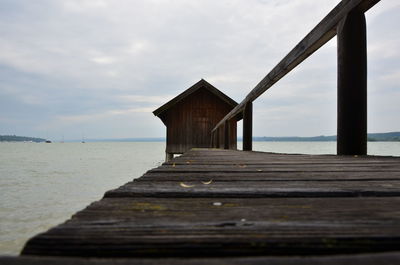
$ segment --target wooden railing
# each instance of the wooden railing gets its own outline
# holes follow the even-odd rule
[[[243,114],[243,150],[252,150],[252,102],[288,73],[336,35],[338,36],[338,100],[337,143],[337,155],[365,155],[367,151],[367,98],[366,94],[367,86],[366,26],[364,13],[381,0],[343,0],[336,7],[329,12],[327,16],[323,19],[267,74],[245,98],[245,99],[223,118],[212,131],[212,139],[213,147],[220,147],[229,148],[229,121]]]

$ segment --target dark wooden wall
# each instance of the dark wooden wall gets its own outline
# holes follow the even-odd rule
[[[213,94],[207,89],[201,88],[172,107],[165,113],[163,118],[167,127],[167,144],[166,153],[182,153],[192,148],[207,148],[211,147],[211,131],[220,120],[234,108]],[[237,129],[236,125],[236,121],[232,121],[230,127],[231,132],[230,136],[232,140],[232,148],[236,149],[236,133]]]
[[[229,148],[226,149],[237,149],[237,121],[234,119],[228,121],[229,127]],[[218,132],[217,139],[217,141],[213,147],[224,149],[225,147],[225,137],[224,132],[225,134],[225,124],[222,129]]]

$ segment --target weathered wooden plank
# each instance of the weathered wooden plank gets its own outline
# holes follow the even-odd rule
[[[198,162],[206,162],[210,163],[215,162],[227,162],[225,163],[240,161],[249,161],[269,163],[280,162],[290,163],[291,162],[324,162],[328,163],[349,162],[361,163],[366,162],[373,162],[377,163],[382,162],[398,162],[399,158],[390,156],[347,156],[325,155],[311,155],[289,154],[266,153],[237,151],[227,150],[227,153],[216,151],[210,149],[206,151],[201,151],[194,153],[189,153],[175,158],[173,162],[165,163],[168,164],[175,163]]]
[[[288,257],[280,257],[276,256],[272,257],[263,256],[255,257],[240,257],[188,258],[162,258],[162,265],[179,265],[183,264],[192,265],[259,265],[271,264],[280,265],[307,265],[311,264],[318,265],[335,265],[339,264],[346,265],[392,265],[400,263],[400,252],[388,252],[386,253],[358,254],[352,255],[343,255]],[[160,258],[126,258],[110,259],[88,258],[64,257],[48,257],[24,256],[22,257],[0,257],[0,264],[7,265],[20,265],[24,264],[35,265],[45,265],[49,264],[68,265],[101,265],[105,264],[126,265],[130,264],[143,265],[160,265]]]
[[[282,254],[286,255],[307,254],[352,253],[374,251],[389,251],[398,250],[400,245],[400,226],[399,197],[391,198],[265,198],[258,199],[216,198],[182,198],[178,200],[171,198],[161,200],[156,198],[105,198],[73,216],[71,220],[61,225],[31,239],[23,250],[23,254],[36,255],[113,256],[184,256],[269,255]]]
[[[261,166],[272,167],[284,167],[288,168],[301,166],[314,167],[336,166],[341,167],[373,167],[377,168],[384,167],[391,167],[397,170],[400,166],[400,159],[397,157],[387,157],[365,156],[361,157],[343,156],[301,155],[287,155],[266,153],[254,152],[244,152],[228,150],[223,151],[210,149],[210,150],[198,150],[189,152],[183,156],[176,158],[169,163],[164,163],[158,170],[167,168],[172,169],[189,167],[193,169],[198,166],[199,167],[221,166],[221,168],[249,168]],[[358,168],[357,172],[362,171],[362,168]]]
[[[348,164],[355,165],[368,165],[372,164],[379,165],[392,165],[400,167],[399,162],[399,158],[391,160],[371,160],[366,159],[360,160],[353,160],[349,159],[343,160],[336,160],[306,159],[295,159],[286,161],[282,159],[278,160],[278,159],[271,161],[262,160],[254,159],[241,159],[233,160],[235,159],[225,160],[214,160],[210,161],[204,160],[187,159],[181,160],[175,160],[172,162],[167,162],[162,165],[166,167],[170,166],[183,165],[191,166],[200,165],[221,165],[225,166],[244,165],[308,165],[344,165]]]
[[[392,181],[335,181],[267,181],[248,181],[244,182],[240,181],[221,182],[210,179],[208,182],[196,181],[174,182],[170,181],[164,182],[130,182],[117,189],[109,191],[105,194],[105,197],[170,197],[230,197],[234,198],[279,197],[350,197],[373,196],[400,196],[400,180]]]
[[[229,162],[230,161],[263,161],[268,162],[283,161],[287,162],[294,161],[326,161],[328,164],[331,160],[336,162],[341,161],[361,162],[365,161],[382,162],[398,161],[399,157],[385,156],[347,156],[325,155],[315,155],[293,154],[283,154],[259,152],[245,152],[243,151],[239,152],[235,150],[211,149],[196,149],[186,153],[183,155],[174,159],[175,162],[200,161],[204,160],[209,162],[216,161],[220,162],[223,161]]]
[[[298,170],[317,171],[321,170],[328,171],[375,171],[383,170],[387,172],[394,171],[400,171],[400,158],[383,158],[377,159],[366,157],[362,159],[345,158],[337,159],[332,158],[316,159],[313,157],[302,157],[292,159],[276,158],[265,159],[255,158],[248,157],[244,159],[229,158],[224,160],[211,158],[207,162],[207,160],[196,159],[194,158],[182,158],[163,165],[153,170],[149,171],[151,173],[164,171],[167,172],[174,171],[178,172],[184,170],[189,170],[193,172],[198,171],[213,171],[215,172],[227,170],[231,172],[240,170],[245,171],[259,170],[272,171],[280,171],[283,169],[290,171]]]
[[[399,160],[396,162],[383,162],[375,163],[366,161],[362,163],[356,162],[351,163],[349,162],[323,163],[325,162],[297,162],[279,163],[275,162],[269,163],[253,163],[251,160],[246,163],[238,161],[234,161],[225,163],[193,163],[189,161],[182,163],[176,163],[166,164],[159,167],[156,169],[180,169],[189,168],[187,169],[208,168],[214,170],[229,168],[255,168],[259,167],[268,168],[300,168],[304,167],[311,168],[329,167],[333,168],[337,167],[346,168],[360,168],[361,170],[364,168],[375,168],[390,169],[388,168],[396,169],[400,169]]]
[[[239,166],[233,167],[187,167],[179,167],[177,166],[173,168],[158,168],[148,171],[152,173],[171,172],[240,172],[244,173],[249,172],[258,172],[262,171],[279,172],[339,172],[357,172],[361,171],[380,172],[395,172],[400,173],[400,169],[398,167],[386,166],[363,166],[335,167],[329,166],[314,167],[281,167],[277,166],[271,167],[262,166],[256,167]]]
[[[210,180],[217,181],[294,181],[338,181],[342,180],[349,181],[357,181],[364,180],[375,181],[400,180],[400,174],[397,172],[372,172],[368,171],[350,172],[352,173],[346,172],[270,172],[259,171],[255,172],[176,172],[148,173],[140,178],[134,180],[138,182],[147,181],[155,182],[156,181],[204,181],[206,182]]]
[[[288,156],[285,162],[285,156],[252,152],[226,151],[227,156],[213,164],[206,160],[214,161],[225,152],[215,150],[194,150],[147,173],[141,178],[107,193],[101,201],[94,203],[65,223],[31,239],[23,250],[23,255],[40,255],[125,257],[129,256],[140,257],[191,257],[271,255],[306,255],[389,251],[400,250],[400,174],[398,170],[399,158],[365,157],[360,158],[344,157],[332,162],[333,156]],[[244,154],[248,165],[237,163]],[[193,160],[187,163],[188,153]]]

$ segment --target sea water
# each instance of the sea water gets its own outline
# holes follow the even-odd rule
[[[106,191],[120,186],[142,175],[148,170],[161,164],[165,157],[165,142],[118,142],[104,143],[0,143],[0,255],[17,255],[29,238],[69,219],[71,215],[85,207],[92,202],[101,199]],[[253,142],[253,150],[283,153],[327,154],[334,154],[336,149],[336,142]],[[400,142],[371,142],[368,146],[369,154],[400,156]],[[240,142],[237,148],[241,148]]]
[[[162,164],[164,157],[165,143],[142,143],[133,143],[0,143],[0,255],[9,254],[18,254],[26,241],[32,236],[64,221],[77,211],[82,209],[92,202],[101,199],[106,191],[117,187],[140,176],[148,170]]]

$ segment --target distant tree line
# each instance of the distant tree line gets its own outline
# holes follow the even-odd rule
[[[368,141],[400,141],[400,132],[391,132],[387,133],[376,133],[368,134]]]
[[[39,142],[43,142],[46,140],[41,138],[27,137],[23,136],[9,135],[0,135],[0,141],[3,142],[17,142],[26,141]]]
[[[303,141],[336,141],[337,137],[335,136],[326,136],[304,137],[296,137],[298,136],[290,137],[269,137],[263,136],[265,137],[253,137],[254,142],[255,141],[285,141],[289,142],[294,141],[292,142]],[[368,134],[368,141],[400,141],[400,132],[391,132],[387,133],[372,133]]]

